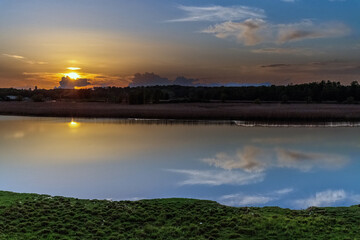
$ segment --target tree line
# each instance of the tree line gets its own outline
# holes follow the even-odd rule
[[[349,103],[356,103],[360,101],[360,86],[356,80],[349,85],[342,85],[340,82],[323,81],[319,82],[281,86],[271,85],[273,86],[245,87],[196,87],[172,85],[168,86],[128,87],[123,88],[115,87],[98,87],[91,89],[53,89],[49,90],[41,89],[23,89],[7,88],[0,89],[0,101],[34,101],[38,102],[43,101],[91,101],[108,102],[128,104],[153,104],[173,102],[202,102],[217,101],[221,102],[238,101],[250,101],[255,103],[268,102],[280,102],[285,103],[298,102],[317,103],[326,102]]]

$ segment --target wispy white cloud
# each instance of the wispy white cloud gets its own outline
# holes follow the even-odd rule
[[[248,46],[256,45],[262,42],[266,41],[265,36],[262,32],[266,29],[266,23],[263,19],[257,18],[252,18],[246,20],[242,22],[235,22],[229,21],[211,26],[201,32],[205,33],[214,34],[216,37],[221,38],[236,37],[237,41],[242,43]]]
[[[295,200],[295,206],[299,208],[306,208],[312,206],[322,207],[329,206],[333,206],[334,204],[338,204],[344,202],[358,203],[360,200],[360,195],[355,194],[344,191],[346,190],[339,189],[341,190],[328,190],[320,192],[318,192],[314,195],[308,198]]]
[[[233,195],[228,195],[221,197],[219,202],[225,205],[232,206],[253,206],[261,204],[265,204],[269,202],[275,200],[271,197],[259,195],[251,195],[235,194],[231,194]]]
[[[29,64],[33,64],[31,65],[35,64],[42,65],[47,64],[46,62],[30,60],[27,58],[23,56],[10,54],[3,53],[2,55],[6,57],[7,57]]]
[[[265,204],[272,201],[280,199],[282,196],[290,193],[294,191],[292,188],[285,188],[287,189],[282,189],[271,192],[266,194],[248,195],[242,193],[226,195],[220,197],[219,202],[225,205],[232,206],[255,206]]]
[[[286,189],[282,189],[274,191],[274,194],[279,195],[284,195],[292,192],[295,190],[292,188],[284,188]]]
[[[237,22],[229,21],[211,26],[201,32],[205,33],[212,34],[219,38],[235,38],[239,42],[247,46],[251,46],[263,43],[269,43],[284,44],[282,43],[312,39],[329,38],[346,36],[350,32],[350,28],[343,23],[337,22],[315,23],[311,20],[306,19],[296,23],[284,24],[275,24],[269,23],[262,19],[256,18],[252,18],[241,22]]]
[[[217,6],[206,6],[202,7],[196,6],[186,6],[180,5],[178,8],[186,12],[186,17],[177,19],[169,20],[169,22],[185,22],[208,21],[228,21],[241,20],[249,18],[265,18],[265,13],[262,9],[244,6],[233,6],[229,7]]]
[[[213,34],[219,38],[235,38],[239,42],[247,46],[251,46],[263,43],[271,43],[282,44],[287,42],[300,41],[308,39],[312,39],[329,38],[346,36],[350,32],[350,28],[343,23],[339,22],[322,22],[318,23],[308,19],[293,23],[277,24],[266,21],[266,15],[263,9],[245,6],[233,6],[229,7],[219,6],[185,6],[181,5],[178,7],[186,13],[186,17],[170,20],[167,22],[188,22],[207,21],[218,22],[217,24],[210,26],[206,29],[202,30],[203,33]],[[280,50],[276,53],[295,53],[295,50],[291,51]],[[296,0],[280,0],[284,2],[296,2]]]
[[[214,170],[194,170],[172,169],[168,169],[168,171],[184,175],[188,178],[180,183],[180,185],[211,185],[215,186],[227,184],[234,185],[245,185],[260,182],[264,180],[264,174],[260,173],[249,173],[241,171],[236,171]]]
[[[24,59],[25,57],[17,55],[5,54],[2,55],[4,56],[16,59]]]

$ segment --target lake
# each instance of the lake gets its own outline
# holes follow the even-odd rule
[[[360,203],[360,185],[358,184],[360,168],[360,127],[258,127],[240,126],[226,122],[202,123],[161,122],[128,120],[45,118],[0,116],[0,190],[19,192],[36,193],[90,199],[129,200],[178,197],[213,200],[229,206],[277,206],[295,209],[300,209],[312,206],[348,206]]]

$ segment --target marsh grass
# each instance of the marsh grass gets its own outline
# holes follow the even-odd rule
[[[73,117],[106,118],[172,119],[189,120],[234,120],[253,121],[266,123],[270,122],[289,123],[327,122],[342,121],[360,121],[360,105],[350,104],[286,104],[264,103],[260,104],[248,103],[190,103],[133,105],[106,103],[82,102],[0,102],[0,115],[7,115],[35,116],[50,117]]]

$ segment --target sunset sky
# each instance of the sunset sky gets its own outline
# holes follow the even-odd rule
[[[60,0],[0,0],[0,87],[32,88],[36,85],[41,88],[57,88],[62,77],[66,75],[72,78],[84,79],[88,86],[127,86],[133,81],[135,74],[140,81],[156,81],[166,78],[173,80],[179,76],[196,79],[195,83],[256,83],[269,82],[277,85],[326,80],[339,81],[345,84],[355,80],[360,81],[360,0],[354,0],[181,0]]]

